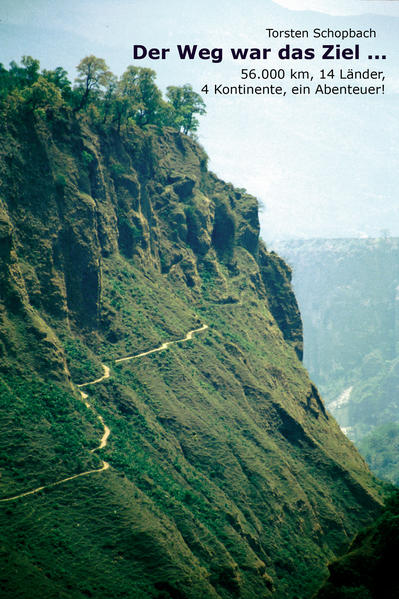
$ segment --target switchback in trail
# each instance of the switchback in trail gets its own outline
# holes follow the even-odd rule
[[[185,338],[173,341],[163,343],[160,347],[141,353],[129,356],[115,360],[115,363],[119,363],[143,357],[150,354],[168,349],[172,344],[176,344],[178,343],[185,342],[192,339],[193,334],[207,329],[209,325],[203,325],[200,328],[192,330],[188,332]]]
[[[104,372],[103,376],[89,382],[76,385],[83,400],[87,408],[93,411],[102,424],[104,431],[99,446],[91,450],[91,454],[106,447],[111,433],[110,429],[105,423],[103,418],[88,401],[88,394],[81,390],[84,387],[98,384],[111,377],[110,368],[104,364],[102,364]],[[109,468],[109,464],[102,460],[102,465],[99,469],[94,469],[70,476],[60,480],[8,498],[0,499],[0,502],[8,502],[34,494],[46,489],[57,486],[77,478],[105,471]],[[180,339],[163,343],[160,347],[137,354],[114,360],[115,364],[139,358],[168,349],[171,345],[191,340],[194,334],[204,330],[208,329],[208,325],[203,324],[200,328],[189,331],[185,338]]]

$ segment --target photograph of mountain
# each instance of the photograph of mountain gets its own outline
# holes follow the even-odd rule
[[[69,0],[2,0],[0,14],[0,597],[7,599],[398,599],[399,587],[393,563],[399,547],[399,214],[396,194],[399,148],[397,100],[399,4],[386,0],[260,0],[189,3],[178,0]]]

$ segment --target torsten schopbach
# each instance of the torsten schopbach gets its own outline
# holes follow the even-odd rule
[[[345,29],[324,29],[316,28],[311,31],[307,30],[298,30],[292,29],[282,30],[271,28],[266,28],[266,31],[268,38],[291,38],[295,39],[302,38],[309,38],[311,34],[316,39],[325,39],[334,38],[343,40],[347,39],[362,38],[368,39],[377,37],[377,32],[373,29],[351,29],[353,28]]]

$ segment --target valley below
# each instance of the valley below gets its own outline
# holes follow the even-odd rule
[[[305,343],[304,362],[326,401],[328,408],[339,423],[343,431],[359,448],[376,474],[395,484],[399,484],[398,455],[397,451],[399,436],[399,355],[399,310],[398,299],[399,277],[399,239],[383,236],[378,239],[343,239],[329,240],[317,239],[305,241],[282,242],[278,247],[294,270],[294,286],[303,318]]]

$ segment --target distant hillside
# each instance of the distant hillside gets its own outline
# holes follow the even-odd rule
[[[398,459],[391,453],[393,436],[397,439],[394,427],[388,425],[399,421],[399,240],[391,238],[374,239],[353,239],[294,241],[281,243],[278,247],[294,270],[293,281],[304,324],[304,360],[312,378],[318,385],[331,411],[350,438],[359,443],[367,436],[361,446],[376,472],[398,483]],[[383,447],[383,437],[386,441],[384,458],[375,454],[372,446]]]

